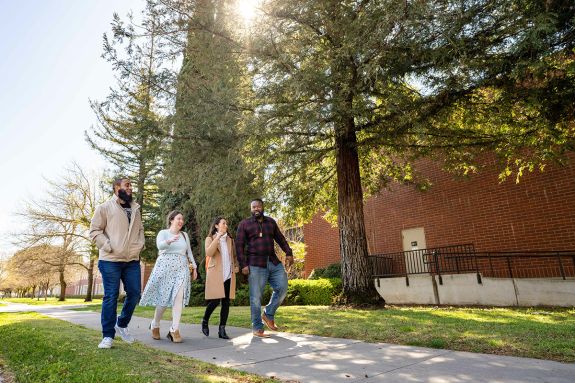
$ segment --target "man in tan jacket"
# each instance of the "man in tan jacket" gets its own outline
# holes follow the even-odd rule
[[[101,319],[103,338],[98,348],[111,348],[116,331],[123,340],[131,344],[134,340],[127,329],[135,308],[140,298],[141,286],[140,253],[144,245],[144,232],[139,204],[132,201],[132,188],[130,180],[126,178],[117,178],[113,184],[114,194],[111,199],[97,207],[91,221],[90,232],[90,237],[99,249],[99,256],[98,267],[102,276],[104,292],[101,314]],[[121,314],[117,318],[117,302],[119,294],[120,282],[122,282],[126,293],[126,297]]]

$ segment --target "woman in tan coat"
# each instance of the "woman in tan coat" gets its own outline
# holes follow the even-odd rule
[[[214,221],[211,227],[209,236],[205,239],[206,261],[206,271],[205,298],[208,302],[202,322],[202,331],[204,335],[209,336],[209,329],[208,325],[209,319],[212,313],[221,301],[220,321],[218,334],[219,338],[226,339],[230,339],[226,333],[225,328],[229,312],[230,300],[235,298],[236,281],[235,276],[239,269],[236,258],[234,242],[227,232],[227,222],[225,218],[221,217],[217,217]]]

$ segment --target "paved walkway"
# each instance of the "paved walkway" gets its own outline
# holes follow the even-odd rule
[[[267,376],[272,376],[285,380],[313,383],[362,382],[419,382],[442,383],[487,382],[507,383],[532,382],[575,383],[575,365],[542,360],[385,344],[366,343],[361,341],[277,332],[267,339],[253,338],[250,330],[243,328],[227,327],[227,332],[233,339],[225,341],[213,335],[207,338],[201,332],[200,325],[182,324],[180,330],[185,340],[180,344],[174,344],[164,338],[158,341],[151,339],[148,328],[150,319],[134,317],[130,325],[130,330],[137,340],[149,346],[223,366]],[[100,331],[100,313],[72,311],[70,306],[32,306],[11,304],[0,308],[0,312],[34,311]],[[169,321],[163,321],[162,336],[167,332]],[[217,333],[217,326],[212,325],[209,330]]]

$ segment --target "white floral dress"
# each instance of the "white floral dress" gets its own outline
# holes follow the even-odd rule
[[[196,265],[193,257],[188,237],[181,232],[178,240],[170,244],[166,241],[174,236],[166,229],[160,231],[157,236],[157,246],[159,254],[149,279],[146,285],[139,304],[142,306],[154,306],[173,307],[175,299],[180,287],[184,286],[184,305],[188,304],[190,296],[190,286],[191,278],[188,266],[190,262],[195,269]]]

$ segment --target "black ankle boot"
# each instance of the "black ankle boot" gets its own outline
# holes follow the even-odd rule
[[[202,332],[205,336],[209,336],[209,332],[208,321],[207,322],[204,318],[201,323],[202,328]]]
[[[230,339],[225,330],[225,325],[220,325],[219,328],[218,334],[219,338],[226,339]]]

